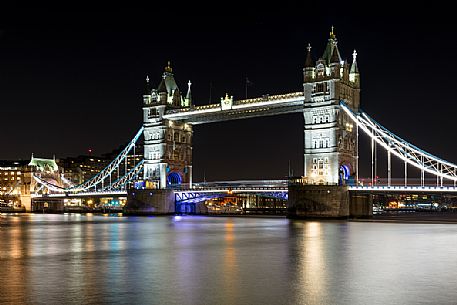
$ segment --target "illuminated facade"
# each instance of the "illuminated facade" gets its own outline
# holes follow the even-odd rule
[[[31,169],[31,172],[36,176],[54,185],[63,187],[64,185],[62,178],[63,169],[58,166],[54,157],[53,159],[35,158],[32,153],[32,157],[28,165]],[[46,194],[51,192],[51,190],[47,188],[42,188],[42,186],[34,180],[32,180],[31,188],[32,192],[38,193],[42,193]]]
[[[30,172],[30,168],[26,165],[30,162],[29,161],[23,160],[12,161],[8,160],[0,160],[0,203],[10,204],[14,204],[16,206],[20,205],[20,196],[23,191],[23,187],[27,180],[25,176]]]
[[[308,45],[308,52],[305,63],[304,72],[304,173],[307,184],[345,184],[347,180],[356,175],[357,167],[357,128],[351,119],[341,109],[339,105],[340,100],[344,100],[355,111],[359,110],[360,100],[360,77],[356,60],[357,54],[354,50],[352,65],[342,60],[337,45],[337,40],[332,28],[324,54],[314,63],[311,56],[311,46]]]
[[[168,64],[163,74],[162,79],[157,89],[149,89],[149,80],[148,78],[146,91],[143,97],[144,151],[144,165],[143,176],[146,182],[148,188],[164,188],[175,185],[186,184],[191,184],[192,170],[192,125],[176,120],[168,120],[163,118],[166,110],[187,108],[191,106],[191,84],[189,80],[187,95],[183,97],[175,81],[170,64]]]

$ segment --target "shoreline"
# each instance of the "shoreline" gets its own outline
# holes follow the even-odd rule
[[[411,223],[434,224],[457,224],[457,213],[453,212],[413,212],[411,213],[388,213],[373,215],[373,217],[368,219],[355,219],[349,220],[355,222],[365,222],[388,223]]]

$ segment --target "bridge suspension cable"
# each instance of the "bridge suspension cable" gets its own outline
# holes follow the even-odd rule
[[[106,187],[100,191],[116,190],[125,189],[125,185],[130,181],[137,178],[136,177],[143,171],[143,166],[144,160],[141,160],[138,164],[127,173],[123,176],[119,178],[111,184],[107,186]]]
[[[339,105],[351,119],[371,138],[372,142],[380,145],[387,150],[389,159],[389,181],[390,179],[390,154],[393,154],[402,160],[406,163],[411,165],[421,170],[421,182],[423,185],[424,175],[424,171],[441,178],[441,185],[443,177],[453,181],[457,181],[457,165],[442,159],[431,154],[406,141],[393,133],[377,122],[369,116],[364,111],[355,112],[342,100]]]
[[[93,177],[82,183],[77,185],[65,188],[46,181],[37,175],[32,175],[36,182],[47,187],[50,190],[61,193],[77,193],[86,192],[91,189],[97,190],[97,185],[99,186],[98,190],[103,191],[116,189],[124,186],[130,180],[134,178],[142,171],[143,165],[143,161],[141,161],[137,164],[128,172],[126,171],[124,177],[118,177],[117,181],[111,182],[111,176],[114,171],[118,170],[124,160],[126,162],[125,166],[127,170],[127,157],[131,150],[135,148],[135,144],[143,133],[144,127],[141,127],[134,137],[116,158],[112,161],[102,170]],[[109,178],[110,183],[105,186],[104,181]]]

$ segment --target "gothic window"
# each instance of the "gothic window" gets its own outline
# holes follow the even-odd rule
[[[153,152],[149,152],[149,158],[150,160],[154,159],[154,153]]]
[[[327,165],[329,162],[329,161],[328,157],[326,157],[325,156],[324,161]]]
[[[329,115],[325,115],[325,121],[326,123],[330,122],[330,120]]]
[[[330,169],[330,165],[328,164],[324,164],[324,174],[327,175],[329,174]]]
[[[319,175],[323,175],[324,173],[324,168],[323,159],[321,158],[319,158],[318,163],[318,173]]]
[[[157,109],[153,108],[152,108],[150,109],[149,110],[149,116],[152,116],[157,115]]]
[[[313,163],[317,163],[317,158],[313,158]]]
[[[327,139],[329,138],[325,139],[325,146],[326,148],[330,147],[329,139]]]
[[[313,148],[317,148],[317,140],[313,140]]]
[[[322,145],[324,145],[323,141],[324,142],[323,140],[319,140],[319,148],[323,148],[324,146]]]
[[[180,142],[179,141],[179,134],[180,133],[176,132],[174,134],[174,141]]]
[[[312,121],[314,125],[315,124],[317,123],[317,116],[313,116],[312,120],[314,121]]]

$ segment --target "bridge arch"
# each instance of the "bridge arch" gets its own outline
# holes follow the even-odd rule
[[[182,179],[181,175],[177,172],[170,172],[167,177],[167,181],[168,185],[180,185],[182,183]]]

